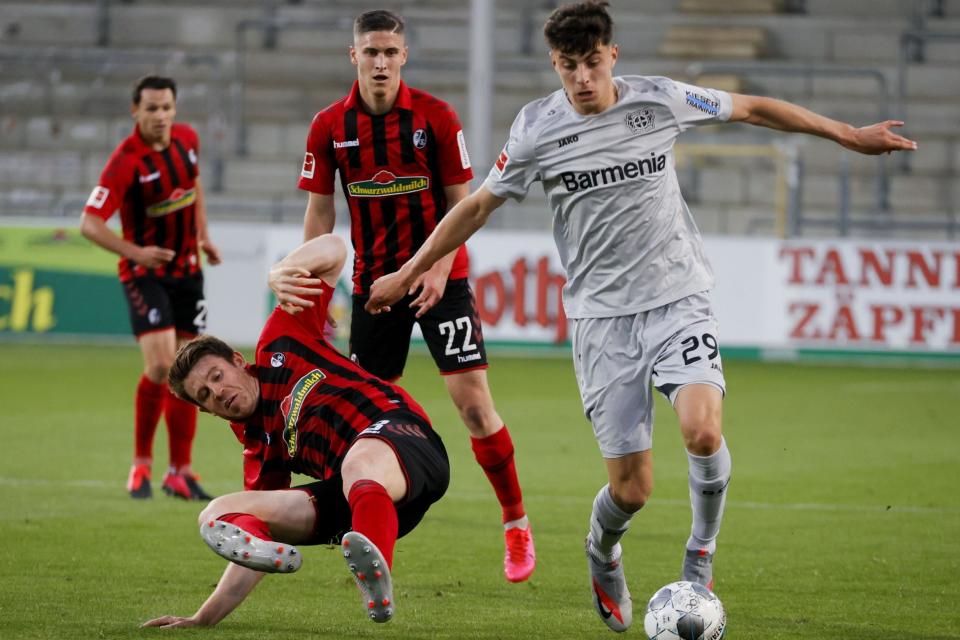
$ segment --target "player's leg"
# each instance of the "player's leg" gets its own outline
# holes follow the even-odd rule
[[[341,543],[344,557],[361,593],[369,617],[376,622],[386,622],[392,617],[394,610],[391,573],[394,547],[397,538],[413,529],[433,502],[439,499],[446,490],[449,480],[449,463],[441,441],[426,422],[417,416],[403,412],[391,412],[365,430],[352,444],[341,467],[343,489],[350,506],[352,530],[344,535]]]
[[[200,485],[198,476],[194,473],[191,464],[193,443],[196,431],[198,408],[192,403],[179,399],[169,389],[164,412],[168,430],[169,456],[170,464],[164,479],[163,488],[168,494],[185,499],[208,500],[212,498]],[[191,277],[165,283],[170,296],[179,347],[206,329],[206,303],[203,293],[203,280],[201,272]]]
[[[689,483],[692,512],[691,534],[687,541],[681,578],[713,588],[712,563],[726,499],[726,490],[731,471],[731,457],[721,433],[722,394],[717,387],[707,384],[692,384],[683,387],[678,391],[674,405],[686,446],[689,466]]]
[[[168,395],[166,377],[176,347],[172,311],[167,294],[154,278],[139,278],[124,283],[124,292],[127,300],[132,330],[138,341],[143,359],[143,372],[136,388],[134,421],[135,449],[133,462],[127,484],[127,490],[133,498],[148,498],[152,496],[152,490],[150,485],[154,436]]]
[[[448,282],[443,298],[419,320],[419,324],[432,355],[445,381],[448,392],[470,434],[471,446],[476,460],[483,470],[493,488],[501,508],[505,539],[504,574],[510,582],[520,582],[529,578],[535,568],[536,558],[532,532],[525,510],[514,458],[514,448],[510,432],[495,409],[486,374],[487,362],[481,326],[473,294],[466,279],[458,279]]]
[[[644,313],[621,317],[575,320],[573,333],[574,363],[585,414],[590,421],[607,468],[609,482],[598,491],[593,503],[586,542],[586,548],[594,607],[605,623],[614,631],[625,631],[632,622],[632,603],[626,582],[620,542],[636,512],[644,505],[652,490],[652,435],[653,405],[649,384],[653,361],[644,350],[639,337],[643,331]]]
[[[653,383],[671,402],[678,416],[687,451],[689,470],[688,476],[692,510],[692,526],[685,550],[682,572],[683,579],[697,582],[712,588],[713,578],[712,567],[731,469],[731,458],[721,432],[722,400],[725,389],[718,339],[718,326],[706,294],[695,294],[657,310],[649,331],[663,338]]]
[[[199,515],[200,533],[202,538],[214,552],[228,560],[257,571],[290,573],[297,570],[301,563],[301,555],[294,545],[312,542],[318,511],[315,493],[295,489],[278,491],[247,491],[229,494],[212,500]]]

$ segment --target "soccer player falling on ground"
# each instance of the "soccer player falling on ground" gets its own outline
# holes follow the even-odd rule
[[[168,429],[170,462],[161,487],[165,493],[179,498],[209,500],[191,467],[191,450],[196,429],[197,409],[172,394],[167,388],[166,377],[178,345],[202,332],[207,321],[199,249],[205,252],[210,265],[220,264],[219,250],[209,239],[198,160],[199,142],[196,132],[189,125],[173,123],[176,112],[176,83],[170,78],[149,75],[138,82],[133,91],[132,115],[135,121],[134,131],[113,152],[85,207],[81,223],[81,233],[100,247],[119,255],[119,276],[128,302],[131,325],[142,352],[144,367],[135,395],[135,454],[126,489],[134,499],[151,498],[152,443],[161,414],[165,415]],[[122,238],[107,227],[106,221],[119,210],[122,229]]]
[[[473,176],[460,124],[450,105],[422,91],[410,88],[401,80],[401,69],[407,58],[403,18],[386,10],[364,12],[356,18],[350,56],[359,76],[348,95],[316,114],[309,132],[299,186],[310,193],[305,216],[305,239],[331,232],[335,224],[334,179],[338,171],[350,213],[354,261],[354,287],[350,334],[350,356],[367,370],[386,380],[396,380],[403,374],[414,324],[418,322],[452,399],[470,433],[474,457],[487,475],[501,506],[505,540],[504,573],[510,582],[526,581],[535,568],[535,549],[515,466],[512,437],[495,408],[487,382],[487,362],[480,322],[469,282],[466,247],[458,245],[410,283],[405,299],[388,313],[374,316],[363,310],[370,284],[380,275],[398,270],[416,251],[449,208],[468,194],[468,182]]]
[[[586,543],[594,606],[606,625],[624,632],[632,623],[632,604],[624,573],[619,541],[652,492],[652,386],[668,398],[677,414],[688,456],[692,527],[683,555],[681,578],[712,587],[712,568],[732,461],[721,431],[721,403],[725,391],[717,325],[708,296],[714,281],[698,231],[678,188],[673,152],[674,141],[682,131],[696,125],[740,121],[773,129],[819,135],[865,155],[916,148],[916,144],[890,131],[902,122],[887,121],[858,129],[785,102],[691,86],[662,77],[612,76],[619,49],[612,41],[612,20],[602,0],[562,6],[552,13],[543,30],[563,89],[525,106],[514,121],[508,141],[483,185],[451,210],[417,254],[397,272],[374,282],[367,307],[373,313],[390,307],[429,266],[469,238],[508,197],[522,199],[535,181],[541,182],[554,213],[554,234],[567,279],[563,294],[566,315],[573,320],[573,361],[586,417],[591,421],[610,480],[595,496]]]
[[[213,551],[230,561],[214,591],[192,617],[165,616],[145,622],[143,626],[180,627],[215,625],[237,607],[267,572],[289,573],[298,569],[302,560],[296,545],[341,542],[343,554],[361,592],[364,611],[376,622],[388,622],[394,611],[391,572],[395,541],[415,527],[430,506],[445,493],[450,476],[446,451],[423,409],[401,388],[375,377],[338,352],[321,336],[329,303],[346,255],[344,243],[336,236],[322,235],[297,248],[271,271],[270,284],[281,302],[268,319],[258,341],[254,363],[246,364],[241,354],[212,336],[202,336],[180,348],[169,374],[169,384],[179,396],[228,421],[243,446],[245,491],[215,498],[199,515],[200,534]],[[316,482],[290,489],[291,472],[311,476]]]

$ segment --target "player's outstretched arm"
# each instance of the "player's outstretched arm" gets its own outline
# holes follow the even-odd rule
[[[890,120],[859,128],[826,117],[794,104],[771,98],[738,94],[732,94],[733,106],[730,122],[740,121],[777,130],[810,134],[833,140],[844,147],[863,154],[874,155],[896,151],[911,151],[917,149],[917,143],[895,133],[890,129],[904,125],[902,121]]]
[[[415,317],[419,318],[436,305],[443,297],[448,278],[458,252],[457,248],[438,260],[422,274],[415,279],[408,293],[412,295],[418,294],[416,298],[410,302],[410,307],[416,308]],[[449,210],[469,195],[469,183],[465,182],[457,184],[444,186],[444,190]]]
[[[377,279],[371,287],[370,296],[364,308],[369,312],[375,314],[386,311],[409,291],[416,279],[440,259],[461,245],[479,229],[483,226],[491,213],[504,203],[505,198],[499,198],[482,186],[451,208],[411,260],[404,264],[400,270]]]
[[[202,626],[210,627],[215,625],[235,609],[249,594],[256,586],[265,574],[233,563],[229,563],[214,591],[193,616],[185,617],[167,615],[144,622],[140,627],[182,628]]]
[[[271,269],[268,279],[268,284],[275,294],[282,308],[291,313],[298,313],[302,308],[315,306],[310,298],[320,294],[319,285],[324,280],[331,286],[335,286],[346,257],[346,249],[342,240],[337,236],[326,234],[312,239],[299,246],[279,262]]]

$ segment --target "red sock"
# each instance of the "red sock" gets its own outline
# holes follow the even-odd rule
[[[233,524],[247,532],[267,541],[273,540],[266,522],[252,515],[244,513],[227,513],[215,519]]]
[[[167,387],[165,383],[158,384],[151,381],[146,375],[142,375],[137,386],[135,396],[135,457],[139,459],[152,459],[152,446],[155,433],[164,405],[167,392]]]
[[[393,552],[398,533],[398,519],[396,509],[386,489],[380,484],[371,480],[361,480],[354,483],[347,494],[352,516],[352,529],[365,536],[376,545],[388,563],[388,567],[392,568]]]
[[[480,439],[471,437],[471,444],[476,460],[483,469],[493,487],[502,509],[504,523],[521,518],[525,515],[522,499],[522,493],[515,468],[513,442],[505,425],[500,430],[489,436]]]
[[[168,391],[165,407],[165,415],[168,429],[169,443],[170,466],[178,470],[182,467],[190,466],[192,445],[196,430],[197,418],[197,407],[191,403],[180,399]]]

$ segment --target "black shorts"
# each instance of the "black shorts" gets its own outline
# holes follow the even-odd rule
[[[398,537],[402,537],[414,529],[432,504],[443,496],[449,484],[449,462],[443,442],[426,420],[406,411],[395,411],[383,414],[382,418],[360,433],[357,438],[377,438],[389,444],[397,454],[408,485],[407,495],[396,504],[398,519]],[[351,530],[351,511],[343,492],[342,477],[338,473],[330,479],[296,487],[312,495],[317,515],[314,531],[308,544],[338,544],[343,534]]]
[[[349,348],[351,358],[371,373],[385,380],[395,380],[402,375],[407,358],[413,324],[418,323],[435,362],[442,373],[447,374],[487,367],[487,361],[481,326],[473,294],[466,278],[448,281],[444,295],[438,303],[419,319],[414,318],[417,309],[409,306],[415,295],[405,297],[393,305],[390,312],[373,315],[363,309],[369,296],[354,293]]]
[[[203,292],[203,278],[202,271],[185,278],[167,278],[141,277],[122,283],[129,307],[129,315],[134,335],[138,337],[145,334],[174,327],[179,335],[194,336],[203,332],[206,326],[207,310]]]

